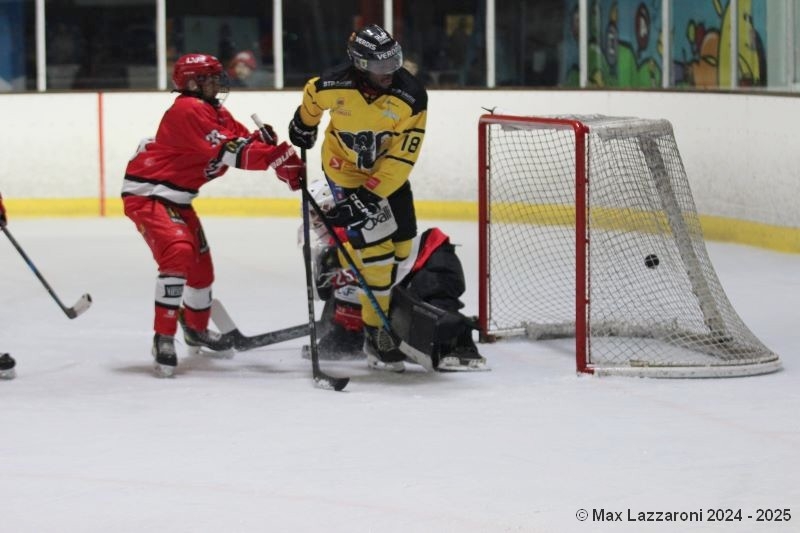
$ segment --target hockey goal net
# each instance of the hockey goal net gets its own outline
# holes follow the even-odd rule
[[[535,339],[574,337],[578,372],[666,377],[707,377],[761,374],[780,369],[780,360],[745,325],[728,300],[708,256],[691,191],[670,123],[664,120],[587,116],[548,118],[484,114],[479,123],[479,201],[480,253],[479,321],[484,341],[519,334]]]

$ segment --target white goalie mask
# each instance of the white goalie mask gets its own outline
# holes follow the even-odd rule
[[[325,179],[321,179],[311,182],[308,186],[308,191],[311,197],[321,209],[323,213],[327,213],[330,209],[334,207],[335,203],[331,189]],[[313,207],[309,205],[309,219],[311,229],[319,240],[325,240],[329,233]]]

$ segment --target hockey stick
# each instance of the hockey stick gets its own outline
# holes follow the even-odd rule
[[[266,139],[272,144],[276,144],[275,139],[274,139],[256,113],[251,114],[251,118],[257,126],[262,136]]]
[[[234,344],[234,348],[238,351],[245,351],[302,337],[308,335],[308,324],[302,324],[261,334],[250,336],[242,334],[229,314],[227,310],[219,300],[213,299],[211,307],[211,319],[223,335],[229,335],[233,338]]]
[[[88,309],[93,301],[88,293],[81,296],[77,302],[71,307],[67,308],[62,302],[37,268],[5,226],[0,227],[5,234],[30,268],[40,281],[54,300],[66,315],[69,319],[74,319]]]
[[[307,189],[307,176],[305,170],[300,177],[302,196],[303,236],[304,234],[303,251],[306,282],[306,290],[308,309],[308,331],[310,338],[310,343],[312,367],[312,374],[315,385],[320,388],[339,391],[343,390],[349,382],[350,377],[334,377],[323,372],[320,367],[318,350],[316,338],[316,326],[312,280],[310,241],[310,224],[308,204],[309,200],[313,201]],[[250,116],[260,130],[266,131],[263,123],[255,112]],[[304,164],[306,163],[306,150],[301,147],[301,158]]]
[[[302,175],[301,179],[303,228],[303,252],[306,280],[306,285],[309,319],[310,348],[313,374],[315,383],[322,388],[331,388],[340,392],[346,386],[349,381],[348,377],[335,378],[322,372],[319,363],[319,353],[317,343],[312,274],[310,244],[310,228],[309,203],[314,201],[309,192],[307,186],[306,175]],[[301,159],[306,162],[305,148],[301,148]]]
[[[371,305],[380,319],[384,330],[389,334],[399,350],[428,371],[433,371],[434,369],[431,357],[425,353],[412,346],[399,337],[392,329],[388,318],[380,306],[372,290],[368,285],[365,279],[339,236],[334,230],[329,221],[316,202],[310,195],[307,195],[307,199],[320,218],[329,234],[332,236],[339,250],[345,258],[352,272],[355,276],[360,286],[366,295]]]

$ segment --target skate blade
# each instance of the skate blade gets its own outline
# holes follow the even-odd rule
[[[187,346],[187,352],[189,356],[199,356],[214,359],[232,359],[235,355],[235,350],[232,349],[217,351],[210,350],[201,346]]]
[[[405,366],[403,362],[398,362],[386,363],[377,359],[378,358],[368,357],[367,362],[368,368],[375,370],[386,372],[401,373],[405,372]]]
[[[153,367],[154,373],[156,377],[161,378],[173,378],[175,371],[176,367],[174,366],[160,364],[156,362]]]
[[[0,379],[4,379],[8,380],[13,379],[16,377],[16,371],[14,367],[10,369],[0,371]]]
[[[490,371],[491,369],[487,364],[486,359],[476,359],[466,361],[464,365],[458,357],[443,357],[440,361],[436,371],[445,372],[473,372]]]

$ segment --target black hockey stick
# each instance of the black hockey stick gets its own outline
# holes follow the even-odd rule
[[[308,190],[305,171],[301,178],[303,230],[303,254],[305,270],[309,321],[310,349],[313,375],[316,386],[341,391],[349,383],[349,377],[333,377],[322,372],[319,363],[319,353],[317,345],[312,273],[310,243],[310,228],[309,203],[316,205]],[[306,162],[306,150],[301,147],[301,159]],[[316,212],[320,213],[318,206]]]
[[[213,299],[211,307],[211,319],[222,334],[232,336],[234,347],[237,351],[245,351],[273,344],[304,337],[309,334],[308,324],[302,324],[252,336],[242,334],[229,314],[227,310],[219,300]]]
[[[384,330],[389,334],[399,350],[428,371],[434,370],[431,356],[415,348],[406,342],[396,334],[392,329],[388,318],[380,306],[372,290],[367,283],[341,239],[314,199],[308,194],[308,201],[316,212],[336,244],[338,249],[344,257],[373,308],[380,319]]]
[[[88,309],[93,301],[88,293],[81,296],[77,302],[71,307],[67,308],[62,302],[37,268],[5,226],[0,226],[2,230],[22,257],[28,266],[37,277],[57,304],[61,308],[68,318],[73,319],[80,315]]]
[[[328,375],[321,370],[319,363],[319,357],[316,339],[316,326],[312,280],[310,242],[310,226],[308,202],[311,197],[307,189],[307,176],[305,170],[300,178],[302,197],[303,233],[304,237],[303,248],[303,253],[306,281],[306,291],[308,307],[308,331],[310,338],[310,343],[312,367],[312,374],[315,385],[320,388],[339,391],[343,390],[349,382],[350,377],[336,377]],[[261,132],[267,131],[263,123],[255,112],[251,117]],[[304,164],[306,163],[306,150],[301,147],[301,158]]]

